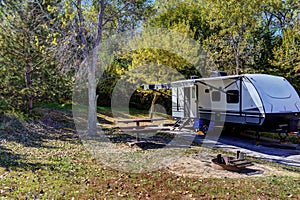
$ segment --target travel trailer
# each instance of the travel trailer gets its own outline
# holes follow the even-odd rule
[[[182,128],[188,121],[194,121],[194,127],[205,132],[216,122],[224,122],[225,126],[244,128],[253,127],[258,131],[260,130],[299,134],[300,124],[300,99],[299,95],[295,89],[285,78],[277,76],[262,74],[255,74],[233,75],[228,76],[224,73],[213,73],[213,77],[205,78],[201,78],[193,77],[187,80],[183,80],[167,83],[143,85],[144,89],[153,90],[168,89],[172,89],[172,117],[178,120],[177,124]]]

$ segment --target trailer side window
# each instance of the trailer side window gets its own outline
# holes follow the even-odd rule
[[[239,103],[239,91],[237,90],[228,90],[227,93],[226,97],[227,101],[227,103]]]
[[[220,101],[221,99],[221,95],[220,91],[212,91],[211,95],[212,101]]]

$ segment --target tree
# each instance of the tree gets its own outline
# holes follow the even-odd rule
[[[216,61],[220,66],[225,66],[226,70],[232,73],[238,74],[246,70],[247,67],[254,65],[254,56],[259,53],[259,46],[255,46],[256,40],[253,36],[253,32],[260,26],[261,20],[261,1],[254,0],[242,0],[216,1],[206,0],[206,15],[208,16],[208,20],[211,27],[218,31],[205,41],[206,48],[210,50]]]
[[[282,44],[281,46],[276,46],[273,51],[274,55],[274,59],[271,62],[271,63],[273,67],[268,69],[269,74],[270,73],[275,74],[286,77],[299,91],[300,77],[300,34],[299,30],[292,30],[288,28],[284,31],[284,35],[283,39]]]
[[[55,72],[55,63],[53,59],[47,55],[38,43],[37,39],[46,36],[46,33],[42,31],[40,26],[41,18],[35,6],[29,2],[25,1],[18,2],[16,1],[8,1],[2,4],[0,12],[1,18],[3,19],[0,23],[0,41],[1,45],[0,54],[0,65],[1,73],[0,80],[1,96],[9,109],[18,109],[25,110],[30,113],[32,111],[34,101],[54,99],[55,100],[59,100],[62,96],[66,96],[70,95],[70,88],[67,83],[68,77],[64,75]],[[62,92],[55,88],[59,85],[65,90]],[[23,105],[25,101],[27,105]]]
[[[95,75],[99,57],[103,38],[107,38],[112,33],[117,33],[136,26],[137,22],[138,21],[143,19],[144,14],[151,10],[151,5],[150,1],[144,0],[132,1],[134,0],[115,0],[107,1],[103,0],[97,1],[92,1],[75,0],[77,1],[66,0],[62,4],[49,8],[47,5],[48,10],[52,10],[58,17],[48,19],[53,23],[47,26],[49,28],[54,28],[54,30],[60,37],[55,37],[56,43],[54,50],[52,50],[59,60],[66,60],[66,58],[76,58],[74,59],[67,59],[72,61],[66,64],[69,66],[75,65],[77,69],[83,71],[83,73],[87,74],[88,86],[88,97],[89,101],[88,112],[88,134],[92,135],[96,133],[97,128],[96,107],[97,98],[96,91],[97,83]],[[41,10],[46,6],[40,3]],[[63,57],[57,53],[63,51]],[[79,68],[79,63],[86,63]],[[52,24],[57,24],[57,26],[53,27]],[[39,4],[39,0],[35,1]],[[60,13],[64,13],[60,17]]]
[[[158,7],[159,11],[152,19],[150,22],[150,26],[157,26],[163,28],[173,29],[182,33],[189,34],[190,37],[196,40],[199,40],[201,44],[203,40],[210,36],[211,32],[212,32],[206,18],[204,11],[204,6],[201,2],[195,1],[186,0],[187,1],[172,1],[164,2],[166,1],[160,2],[161,1],[156,2],[156,6]]]
[[[204,6],[198,2],[188,0],[184,1],[179,1],[175,0],[173,1],[156,1],[155,4],[157,11],[156,15],[153,15],[145,27],[157,27],[176,32],[184,36],[181,45],[178,49],[185,49],[186,53],[191,50],[189,47],[183,47],[187,38],[197,41],[202,44],[205,39],[210,36],[211,30],[204,15]],[[155,63],[159,65],[171,66],[187,78],[188,78],[192,75],[205,76],[208,70],[208,63],[204,64],[206,68],[203,67],[203,59],[196,63],[190,63],[178,55],[161,49],[141,49],[131,53],[130,57],[132,58],[131,68],[135,68],[137,66],[141,66],[147,63]],[[164,41],[164,45],[174,45]],[[198,49],[201,54],[203,54],[203,49]],[[165,41],[168,39],[163,37]]]
[[[299,80],[300,60],[300,56],[299,52],[300,48],[300,6],[297,2],[288,0],[289,1],[281,1],[277,0],[275,1],[268,1],[264,3],[263,9],[266,27],[272,32],[273,41],[271,47],[270,52],[272,53],[272,57],[270,57],[269,62],[270,67],[266,69],[266,72],[286,77],[290,81],[299,89]]]
[[[266,22],[265,25],[269,28],[276,31],[276,34],[283,36],[284,35],[284,31],[288,29],[293,29],[297,24],[299,20],[299,12],[300,6],[298,2],[291,0],[281,1],[283,0],[268,0],[262,4],[263,11]]]

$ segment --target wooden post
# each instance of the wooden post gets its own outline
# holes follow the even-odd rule
[[[160,94],[154,91],[154,95],[151,105],[149,117],[151,120],[153,118],[153,114],[155,111],[155,103],[158,98],[160,95]]]
[[[240,151],[237,151],[236,159],[239,159],[240,155]]]
[[[218,154],[217,157],[217,163],[222,163],[222,158],[221,154]]]

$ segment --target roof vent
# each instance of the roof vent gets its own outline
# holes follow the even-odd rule
[[[189,79],[199,79],[199,76],[193,75],[189,77],[191,78]]]
[[[227,76],[227,73],[223,71],[213,71],[210,73],[210,77],[214,77]]]

